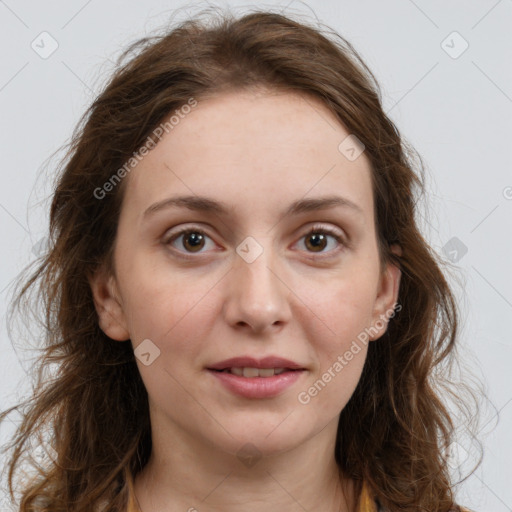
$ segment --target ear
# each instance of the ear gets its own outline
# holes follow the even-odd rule
[[[95,306],[99,320],[99,325],[103,332],[109,337],[118,341],[125,341],[131,338],[128,330],[125,316],[114,276],[103,267],[95,272],[89,279]]]
[[[393,316],[393,312],[398,298],[399,288],[401,275],[401,271],[394,263],[388,262],[386,267],[380,278],[379,286],[372,316],[372,324],[369,330],[371,334],[368,338],[372,341],[378,339],[386,332],[389,319]],[[400,256],[402,254],[401,247],[395,244],[390,247],[391,252]]]

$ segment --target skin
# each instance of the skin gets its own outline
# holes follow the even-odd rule
[[[135,492],[142,512],[170,510],[243,511],[281,510],[350,511],[357,510],[353,482],[340,474],[333,455],[339,415],[358,384],[368,347],[360,343],[361,349],[307,405],[298,401],[299,393],[308,389],[345,353],[363,330],[375,325],[396,303],[401,272],[394,265],[380,266],[375,227],[370,163],[365,154],[350,162],[337,148],[349,132],[320,101],[294,93],[260,91],[230,92],[201,101],[128,175],[114,252],[115,276],[102,269],[90,280],[102,330],[115,341],[131,340],[134,349],[147,338],[161,353],[147,366],[136,360],[149,396],[153,446],[150,462],[135,479]],[[276,398],[250,399],[231,394],[205,367],[233,356],[258,356],[275,355],[296,361],[306,368],[298,381]],[[198,212],[182,207],[168,207],[144,216],[149,206],[175,195],[207,196],[227,204],[227,215]],[[335,194],[351,200],[361,211],[342,206],[279,217],[292,201]],[[345,242],[339,243],[329,234],[326,245],[316,251],[306,234],[312,226],[334,230]],[[263,247],[262,253],[250,264],[237,254],[236,247],[249,235]],[[199,228],[207,234],[204,245],[195,253],[189,237],[170,238],[180,227]],[[256,447],[257,462],[250,468],[236,456],[247,442]],[[374,343],[385,332],[386,324],[369,341]]]

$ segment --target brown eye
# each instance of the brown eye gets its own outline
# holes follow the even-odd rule
[[[191,252],[196,252],[201,250],[205,246],[205,242],[203,234],[194,231],[190,231],[183,235],[183,247]]]
[[[338,232],[324,227],[314,227],[301,238],[299,246],[303,244],[303,246],[307,252],[320,254],[331,255],[337,253],[339,248],[345,245],[342,235],[338,234]]]
[[[327,245],[327,238],[325,234],[321,233],[314,233],[307,235],[305,246],[315,252],[319,252],[323,250]]]
[[[188,228],[180,231],[165,238],[164,239],[164,243],[173,247],[181,253],[199,253],[206,252],[202,249],[208,249],[208,242],[212,249],[215,245],[211,238],[206,233],[199,229],[194,229]]]

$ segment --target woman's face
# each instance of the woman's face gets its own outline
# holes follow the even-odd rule
[[[194,443],[204,443],[235,454],[249,442],[264,454],[278,453],[300,445],[322,431],[333,437],[339,415],[357,386],[368,349],[365,340],[381,337],[398,292],[399,271],[391,266],[380,272],[369,161],[343,127],[320,101],[290,93],[236,92],[198,102],[128,174],[115,247],[115,278],[97,276],[92,283],[102,329],[114,340],[130,340],[136,350],[138,368],[149,395],[152,427]],[[246,358],[250,360],[228,361],[233,358]],[[253,368],[266,367],[261,373]]]

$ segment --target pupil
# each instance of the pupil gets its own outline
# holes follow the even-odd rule
[[[186,244],[190,246],[195,249],[199,248],[200,249],[204,244],[204,240],[202,235],[198,233],[190,233],[186,236],[185,241],[186,239]]]
[[[316,249],[318,248],[323,249],[325,246],[325,235],[321,234],[312,234],[314,235],[310,235],[309,240],[313,240],[313,244],[309,244],[314,248]]]

